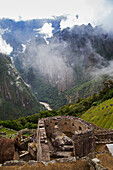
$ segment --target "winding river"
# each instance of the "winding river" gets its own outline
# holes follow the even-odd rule
[[[44,105],[47,110],[53,110],[51,109],[49,104],[44,102],[38,102],[43,105]]]

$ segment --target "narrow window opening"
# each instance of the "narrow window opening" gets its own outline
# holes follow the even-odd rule
[[[79,130],[82,130],[81,126],[80,128],[79,126]]]

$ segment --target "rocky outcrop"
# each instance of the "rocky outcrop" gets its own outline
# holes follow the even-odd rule
[[[10,139],[6,138],[0,138],[0,163],[2,163],[9,160],[13,160],[15,150],[14,143],[15,145],[15,140]]]

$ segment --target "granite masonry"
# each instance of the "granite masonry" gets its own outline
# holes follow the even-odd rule
[[[89,123],[79,118],[74,117],[70,116],[59,116],[57,117],[51,117],[49,118],[39,119],[38,123],[37,136],[37,160],[38,162],[45,161],[49,161],[58,158],[68,158],[73,157],[77,158],[78,157],[80,158],[86,156],[90,153],[94,152],[95,150],[95,143],[94,130],[93,126]]]

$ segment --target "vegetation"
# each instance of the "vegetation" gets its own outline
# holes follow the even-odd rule
[[[106,100],[106,101],[102,103],[97,106],[93,106],[80,117],[83,118],[83,119],[92,123],[100,127],[104,128],[113,129],[113,97],[112,99]]]
[[[113,127],[113,85],[113,81],[111,80],[110,80],[104,83],[104,87],[99,93],[95,94],[94,93],[91,97],[83,98],[78,98],[78,100],[73,104],[69,104],[62,107],[57,111],[54,110],[50,111],[41,111],[38,113],[24,117],[20,117],[19,119],[13,120],[12,118],[9,120],[4,121],[0,121],[0,125],[13,129],[18,130],[25,128],[30,128],[28,129],[37,128],[37,123],[39,118],[51,117],[54,116],[67,115],[80,117],[86,120],[104,128],[108,128],[112,129]]]
[[[2,135],[2,136],[7,137],[8,137],[8,138],[12,136],[12,137],[15,137],[12,135],[16,135],[17,133],[17,131],[9,129],[2,127],[4,128],[0,128],[0,132],[6,132],[6,135]]]
[[[17,71],[14,67],[11,62],[11,60],[8,56],[1,54],[0,55],[0,64],[1,62],[0,69],[0,120],[6,120],[11,118],[9,117],[18,118],[21,116],[23,116],[35,113],[39,111],[40,109],[40,105],[37,99],[36,98],[32,93],[30,89],[25,83],[18,72]]]

